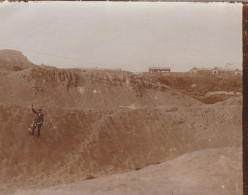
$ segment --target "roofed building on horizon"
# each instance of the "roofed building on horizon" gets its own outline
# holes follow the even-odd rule
[[[149,67],[148,69],[150,73],[160,72],[161,73],[166,72],[170,72],[171,71],[170,67]]]
[[[197,68],[195,67],[191,69],[190,72],[190,73],[197,74],[202,74],[206,75],[213,74],[218,74],[218,68],[217,67],[213,68]]]
[[[242,71],[236,68],[237,69],[229,69],[219,68],[219,74],[222,75],[222,74],[229,75],[227,74],[232,75],[234,74],[235,75],[242,75]]]
[[[193,67],[195,68],[190,69],[190,73],[194,74],[211,75],[242,75],[242,71],[236,68],[237,69],[227,69],[215,67],[213,68],[199,68]]]

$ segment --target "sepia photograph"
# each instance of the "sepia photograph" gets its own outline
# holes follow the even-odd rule
[[[25,2],[9,2],[5,1],[0,3],[0,195],[89,195],[93,194],[120,195],[243,195],[242,142],[243,69],[242,36],[242,3],[149,2],[59,2],[55,1]]]

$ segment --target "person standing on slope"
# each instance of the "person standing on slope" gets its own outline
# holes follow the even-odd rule
[[[40,131],[42,124],[43,126],[44,120],[44,114],[40,112],[43,110],[40,108],[36,109],[39,111],[37,111],[33,108],[33,104],[31,105],[32,109],[32,110],[34,113],[35,114],[33,126],[31,135],[33,136],[34,135],[34,131],[37,126],[38,126],[38,135],[37,133],[38,139],[40,135]]]

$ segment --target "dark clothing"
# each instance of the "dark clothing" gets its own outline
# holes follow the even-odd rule
[[[32,135],[34,135],[34,131],[37,126],[38,126],[38,133],[37,135],[39,138],[40,134],[41,126],[43,125],[44,121],[44,114],[40,112],[38,112],[32,108],[32,110],[35,114],[33,127],[32,130]]]
[[[43,113],[40,113],[35,110],[32,108],[32,111],[35,113],[34,124],[43,124],[44,122],[44,117]]]
[[[37,124],[39,125],[35,124],[33,126],[31,135],[33,136],[34,135],[34,131],[37,125],[38,127],[38,132],[37,136],[39,137],[40,135],[40,131],[42,124]]]

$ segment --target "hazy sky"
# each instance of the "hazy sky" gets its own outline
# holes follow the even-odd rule
[[[45,2],[11,3],[5,2],[0,4],[0,49],[15,49],[21,51],[32,62],[38,64],[42,63],[59,67],[79,67],[120,68],[133,71],[146,71],[149,66],[169,66],[174,71],[187,71],[194,66],[199,67],[207,67],[222,66],[229,62],[238,68],[242,68],[242,4],[214,3],[190,3],[140,2]]]

